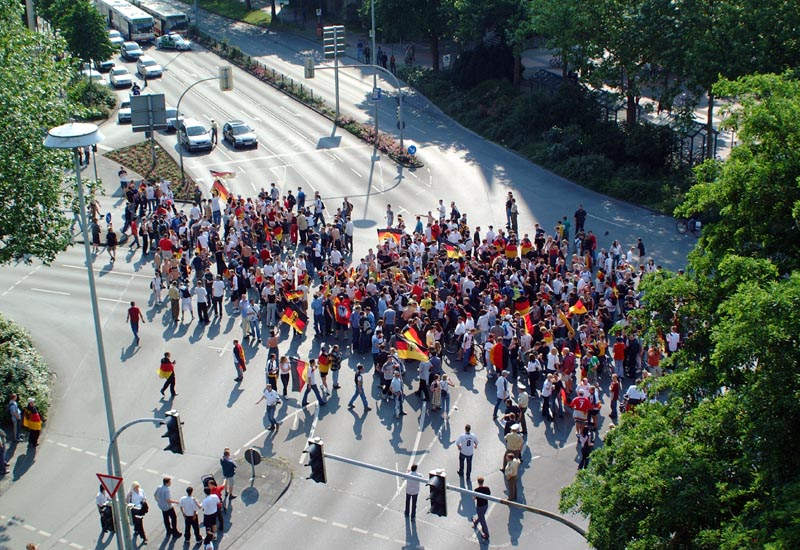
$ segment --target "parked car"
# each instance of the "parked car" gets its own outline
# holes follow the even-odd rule
[[[122,88],[131,86],[133,82],[132,76],[126,67],[116,67],[109,73],[109,84],[114,88]]]
[[[257,135],[251,127],[241,120],[232,120],[227,122],[223,126],[223,139],[228,141],[234,148],[245,147],[258,147],[258,142]]]
[[[121,102],[120,107],[118,113],[118,122],[119,124],[131,122],[131,114],[130,99],[126,99]]]
[[[95,69],[83,69],[81,72],[82,77],[85,79],[89,79],[95,82],[101,82],[104,80],[101,73]]]
[[[181,51],[186,51],[191,49],[191,42],[180,35],[175,33],[168,34],[159,36],[156,41],[156,47],[160,49],[173,49]]]
[[[111,71],[111,70],[115,65],[114,61],[112,61],[111,59],[100,62],[97,67],[97,70],[102,73],[107,73]]]
[[[144,78],[148,79],[162,76],[163,70],[160,64],[158,64],[151,56],[143,55],[137,60],[137,73]]]
[[[187,118],[180,120],[178,134],[178,143],[190,152],[206,150],[210,151],[212,149],[211,132],[210,128],[199,121],[194,119]]]
[[[127,41],[122,44],[121,49],[121,54],[122,58],[128,61],[137,61],[143,54],[141,47],[135,42],[131,41]]]
[[[167,126],[166,131],[171,132],[176,132],[178,128],[177,113],[177,108],[168,106],[165,108],[166,116],[166,122]],[[182,120],[185,118],[182,114],[181,119]]]
[[[119,31],[115,29],[109,29],[108,32],[109,39],[112,45],[117,48],[121,46],[125,41],[123,37]]]

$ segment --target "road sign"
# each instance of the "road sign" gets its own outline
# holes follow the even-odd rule
[[[345,27],[342,25],[335,25],[323,27],[323,49],[325,58],[329,59],[342,56],[345,52]]]
[[[382,97],[382,89],[378,87],[377,87],[373,89],[372,96],[372,100],[375,101],[380,100]]]
[[[416,146],[412,145],[411,144],[408,148],[408,153],[409,155],[413,155],[415,154],[417,150]]]
[[[260,453],[257,449],[253,448],[249,448],[244,452],[244,457],[247,462],[253,466],[260,464],[262,458]]]
[[[443,68],[449,68],[451,63],[451,55],[449,54],[444,54],[442,58],[442,64]]]
[[[112,216],[110,212],[108,212],[105,217],[106,223],[110,223],[112,219]]]
[[[164,94],[146,94],[137,96],[131,97],[131,123],[133,132],[141,132],[166,129],[166,117],[165,98]]]
[[[124,478],[107,474],[96,473],[97,476],[101,484],[105,490],[109,495],[110,498],[114,498],[114,497],[122,482]]]

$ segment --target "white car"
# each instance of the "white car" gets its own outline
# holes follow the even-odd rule
[[[118,30],[114,29],[110,29],[108,32],[109,39],[112,45],[118,48],[125,42],[124,38]]]
[[[191,49],[191,42],[175,32],[160,36],[156,40],[156,47],[159,49],[174,49],[180,51],[187,51]]]
[[[187,150],[191,152],[205,150],[212,151],[211,129],[200,122],[194,119],[187,118],[180,121],[180,127],[178,131],[178,142]]]
[[[131,114],[130,99],[122,100],[118,113],[118,123],[131,123]]]
[[[161,66],[151,56],[143,55],[137,60],[137,73],[142,77],[148,79],[162,76],[163,70]]]
[[[132,86],[133,81],[131,73],[124,67],[114,67],[109,74],[109,84],[114,88],[120,88]]]
[[[83,69],[81,72],[82,77],[91,80],[95,82],[101,82],[104,80],[101,73],[95,69]]]

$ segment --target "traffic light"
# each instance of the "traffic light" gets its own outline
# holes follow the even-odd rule
[[[326,473],[324,459],[323,441],[318,437],[308,440],[308,447],[307,452],[309,456],[309,462],[308,464],[311,468],[311,474],[310,478],[317,482],[326,483]]]
[[[430,499],[431,503],[430,513],[441,516],[447,516],[446,485],[446,475],[444,470],[433,470],[429,472]]]
[[[219,69],[218,80],[219,78],[219,86],[221,91],[229,91],[233,90],[233,74],[231,66],[220,66]]]
[[[182,431],[182,423],[180,419],[180,414],[175,410],[171,410],[165,413],[167,431],[162,437],[168,438],[169,444],[165,449],[178,454],[184,454],[184,441]]]

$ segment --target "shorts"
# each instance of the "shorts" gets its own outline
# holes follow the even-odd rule
[[[212,529],[216,526],[217,522],[217,516],[218,512],[211,514],[204,514],[203,522],[203,526],[207,529]]]

